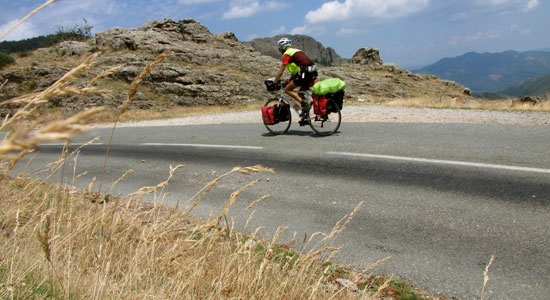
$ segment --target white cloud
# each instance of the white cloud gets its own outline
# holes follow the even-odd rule
[[[344,2],[334,1],[326,2],[318,10],[309,11],[306,15],[306,20],[311,23],[316,23],[334,21],[346,21],[352,19],[376,18],[381,19],[396,18],[406,16],[422,10],[428,7],[429,0],[387,0],[383,1],[377,0],[345,0]]]
[[[359,31],[358,29],[354,28],[341,27],[336,33],[336,35],[340,36],[343,35],[353,35],[358,33]]]
[[[515,11],[519,11],[523,10],[525,13],[534,9],[540,4],[540,0],[476,0],[475,3],[478,7],[488,7],[498,9],[503,9]]]
[[[469,36],[465,37],[465,41],[469,43],[478,41],[494,39],[500,37],[501,35],[500,31],[491,31],[487,32],[477,32],[476,34]]]
[[[284,26],[281,26],[281,27],[270,32],[271,37],[272,36],[281,34],[286,33],[287,29],[286,26],[282,25]]]
[[[312,36],[326,34],[326,29],[322,26],[312,26],[309,24],[305,24],[305,25],[293,28],[289,33],[292,34],[300,34]]]
[[[261,2],[256,0],[234,0],[230,2],[230,7],[228,11],[223,14],[223,19],[227,19],[246,18],[261,12],[270,11],[276,11],[285,9],[289,7],[289,4],[280,2],[274,1]]]
[[[307,25],[302,26],[291,29],[290,34],[310,34],[310,30]]]
[[[206,4],[213,3],[221,1],[222,0],[178,0],[178,3],[185,5],[200,4]]]
[[[538,0],[530,0],[527,4],[527,5],[524,10],[525,12],[530,11],[536,8],[540,3],[540,1]]]
[[[472,35],[465,36],[463,37],[455,36],[451,37],[451,38],[447,43],[448,46],[456,46],[460,44],[468,44],[487,41],[490,40],[502,37],[502,35],[500,31],[488,31],[484,32],[478,32]]]
[[[452,36],[450,40],[447,43],[448,46],[455,46],[459,44],[460,42],[460,38],[457,36]]]
[[[19,40],[30,38],[39,35],[31,21],[27,20],[27,21],[22,23],[14,29],[3,38],[4,41]],[[2,34],[8,30],[20,20],[16,19],[0,26],[0,34]]]

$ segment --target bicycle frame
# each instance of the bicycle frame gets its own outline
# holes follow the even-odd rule
[[[279,104],[283,99],[287,100],[291,107],[294,112],[300,116],[301,116],[302,110],[302,106],[297,103],[295,99],[287,94],[286,93],[283,86],[281,90],[281,95],[279,99]],[[307,100],[308,104],[310,104],[311,106],[312,100],[312,95],[311,90],[307,90],[303,91],[297,91],[297,93],[301,95],[303,98]]]

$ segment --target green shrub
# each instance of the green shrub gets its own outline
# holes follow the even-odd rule
[[[7,65],[15,63],[15,59],[11,56],[0,52],[0,69]]]

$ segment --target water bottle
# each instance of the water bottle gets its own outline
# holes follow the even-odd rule
[[[301,114],[301,106],[297,104],[295,100],[292,100],[291,103],[295,111],[299,114]]]

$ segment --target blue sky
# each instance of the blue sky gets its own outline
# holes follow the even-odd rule
[[[123,1],[101,0],[59,0],[36,14],[8,35],[3,40],[15,40],[53,33],[61,26],[70,28],[86,19],[96,32],[117,26],[128,28],[138,27],[150,20],[168,18],[174,19],[193,18],[205,25],[214,33],[233,31],[241,41],[287,33],[310,35],[327,47],[333,47],[341,56],[349,58],[362,46],[371,46],[379,48],[382,59],[386,62],[394,62],[404,67],[411,68],[422,66],[435,62],[441,58],[457,56],[471,51],[482,52],[520,51],[550,49],[550,1],[546,0],[342,0],[335,1],[241,0],[143,0]],[[19,19],[46,1],[44,0],[0,0],[0,33],[2,33]]]

